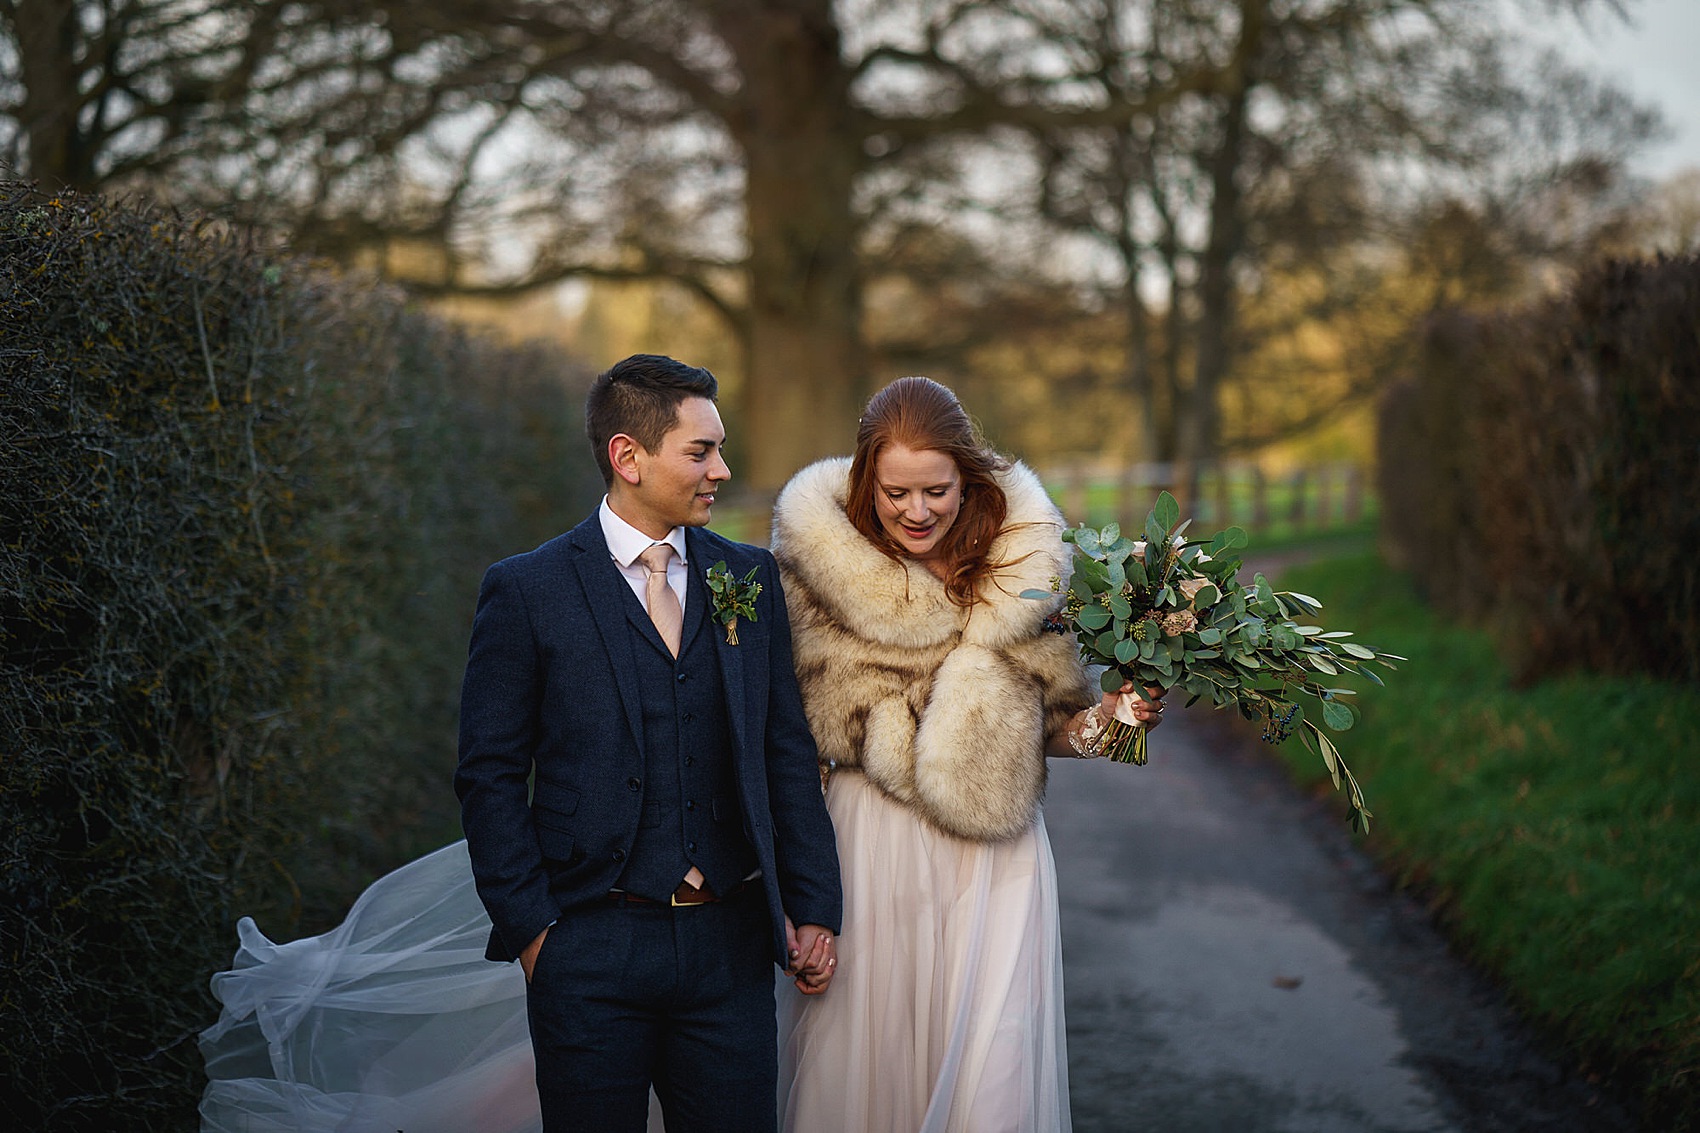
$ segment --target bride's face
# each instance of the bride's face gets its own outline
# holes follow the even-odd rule
[[[941,541],[957,517],[963,500],[960,470],[949,456],[935,450],[912,450],[899,444],[886,448],[875,461],[876,512],[883,528],[909,556],[925,561],[936,556]]]

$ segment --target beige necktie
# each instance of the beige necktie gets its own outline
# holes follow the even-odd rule
[[[667,581],[667,566],[674,552],[669,544],[657,543],[645,550],[638,558],[647,571],[645,599],[647,610],[659,634],[671,653],[677,657],[680,648],[682,627],[682,609],[677,596]]]
[[[645,597],[647,610],[659,634],[671,653],[677,657],[681,642],[682,610],[679,599],[667,581],[667,567],[674,553],[671,544],[659,543],[648,547],[638,558],[647,570]],[[687,872],[685,883],[697,889],[705,885],[704,875],[693,864]]]

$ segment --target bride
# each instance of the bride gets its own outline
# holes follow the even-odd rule
[[[774,513],[774,551],[784,576],[804,704],[827,770],[825,788],[839,846],[846,902],[837,978],[829,994],[804,998],[780,975],[780,1117],[786,1130],[876,1133],[1051,1133],[1070,1129],[1055,870],[1040,808],[1047,756],[1096,755],[1091,740],[1112,711],[1154,726],[1163,707],[1127,686],[1095,703],[1072,640],[1042,631],[1048,606],[1018,596],[1069,572],[1059,515],[1034,474],[988,449],[951,391],[925,378],[902,378],[877,393],[863,414],[854,455],[804,468],[782,492]],[[464,843],[453,844],[380,879],[354,906],[345,924],[323,936],[276,946],[245,917],[234,968],[213,978],[224,1012],[201,1038],[210,1080],[201,1107],[203,1133],[320,1130],[423,1133],[528,1133],[540,1129],[520,970],[483,959],[489,924],[473,889]]]

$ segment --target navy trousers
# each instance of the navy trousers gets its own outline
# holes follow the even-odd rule
[[[776,1133],[777,1044],[770,926],[760,887],[750,886],[726,901],[692,907],[612,902],[574,910],[549,929],[526,996],[545,1133],[645,1133],[651,1085],[661,1103],[669,1133]]]

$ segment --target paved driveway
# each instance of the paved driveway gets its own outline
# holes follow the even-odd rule
[[[1060,875],[1075,1133],[1417,1133],[1513,1131],[1624,1133],[1637,1127],[1597,1092],[1540,1056],[1494,990],[1450,953],[1423,910],[1390,886],[1349,839],[1343,818],[1296,791],[1264,752],[1204,704],[1183,712],[1178,704],[1152,738],[1148,766],[1054,760],[1045,810]],[[1398,799],[1380,798],[1365,784],[1380,822],[1397,822]]]

